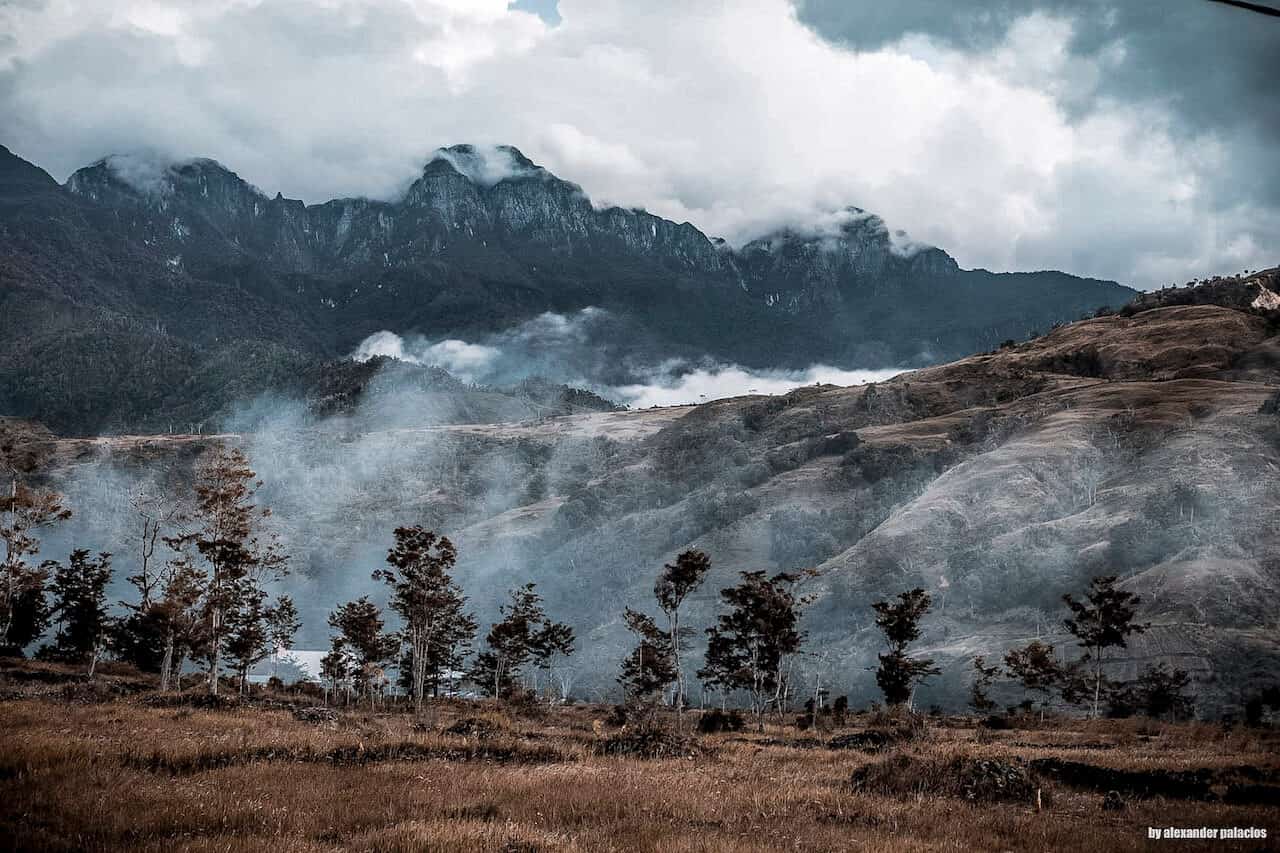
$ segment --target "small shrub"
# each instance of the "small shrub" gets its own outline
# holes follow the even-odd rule
[[[742,714],[737,710],[723,711],[719,709],[713,709],[700,715],[697,724],[697,732],[704,734],[709,734],[723,732],[735,732],[742,731],[746,724]]]
[[[321,724],[336,723],[339,715],[336,710],[325,707],[299,707],[292,710],[294,719],[304,722],[315,724]]]
[[[886,729],[873,729],[840,735],[830,739],[827,745],[830,750],[855,749],[870,752],[877,752],[908,739],[902,732]]]
[[[442,730],[446,734],[485,739],[512,732],[512,727],[509,721],[502,717],[495,714],[483,716],[470,716],[461,718]]]
[[[854,770],[850,783],[859,791],[902,797],[928,795],[951,796],[975,803],[1010,802],[1031,802],[1035,797],[1037,787],[1022,767],[1013,763],[991,759],[975,759],[960,757],[949,759],[919,758],[901,754]]]
[[[596,750],[601,754],[612,756],[625,756],[648,759],[691,757],[699,752],[695,740],[655,721],[627,728],[612,735],[600,743]]]

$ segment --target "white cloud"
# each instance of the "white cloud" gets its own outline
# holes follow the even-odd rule
[[[668,373],[647,384],[628,385],[609,389],[605,395],[637,408],[688,404],[745,395],[773,395],[784,394],[796,388],[818,384],[848,386],[885,381],[903,372],[899,370],[845,370],[819,365],[800,371],[757,371],[735,365],[723,365],[708,369],[699,369],[684,373]]]
[[[441,367],[463,381],[476,382],[486,375],[501,354],[497,348],[455,339],[448,339],[436,342],[406,340],[393,332],[384,330],[374,333],[361,342],[351,357],[357,361],[365,361],[378,356],[388,357],[409,363]]]
[[[393,195],[436,147],[459,142],[515,145],[598,200],[640,206],[741,242],[779,224],[813,222],[851,203],[881,215],[890,227],[951,251],[963,265],[997,269],[1054,267],[1145,284],[1268,264],[1280,229],[1275,214],[1213,196],[1227,143],[1208,129],[1196,140],[1172,133],[1162,104],[1114,103],[1091,95],[1125,49],[1119,39],[1093,56],[1072,54],[1070,18],[1028,15],[988,54],[970,54],[916,35],[864,53],[831,44],[801,24],[785,0],[714,3],[561,0],[557,28],[495,0],[214,0],[204,3],[110,0],[89,4],[54,1],[0,7],[0,74],[0,119],[10,146],[60,175],[109,153],[145,147],[177,157],[213,156],[264,189],[316,201],[339,195]]]

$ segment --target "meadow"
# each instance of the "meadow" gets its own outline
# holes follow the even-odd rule
[[[92,685],[42,663],[5,666],[0,705],[0,846],[13,850],[271,851],[498,851],[1031,850],[1141,850],[1174,843],[1178,849],[1272,849],[1273,840],[1150,842],[1147,827],[1259,827],[1274,835],[1280,779],[1280,733],[1270,729],[1128,720],[1017,719],[1009,729],[990,729],[967,717],[925,717],[906,731],[882,714],[859,713],[806,730],[774,720],[737,731],[697,734],[697,712],[686,713],[679,736],[669,714],[652,724],[625,721],[609,706],[504,705],[486,701],[436,700],[419,715],[393,707],[314,710],[315,699],[286,692],[211,703],[201,693],[157,694],[141,679],[111,668]],[[878,744],[867,732],[888,732],[903,739]]]

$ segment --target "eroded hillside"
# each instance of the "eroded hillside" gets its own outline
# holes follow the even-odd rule
[[[947,665],[944,677],[924,690],[918,701],[957,704],[970,658],[1040,635],[1067,646],[1061,627],[1060,595],[1081,590],[1095,574],[1117,574],[1139,595],[1151,630],[1131,644],[1130,666],[1162,659],[1194,672],[1204,710],[1214,710],[1280,672],[1275,612],[1280,599],[1280,416],[1280,322],[1265,305],[1275,274],[1235,283],[1255,295],[1249,303],[1176,304],[1153,299],[1120,313],[1063,326],[1035,340],[863,387],[807,387],[779,397],[740,397],[693,407],[597,413],[514,423],[380,428],[369,418],[309,420],[265,417],[256,434],[220,437],[247,447],[295,557],[295,591],[305,603],[303,646],[324,643],[324,616],[335,603],[374,590],[368,573],[381,560],[393,525],[422,522],[449,532],[461,544],[460,574],[483,623],[509,585],[537,580],[555,611],[576,624],[583,642],[575,663],[583,695],[609,695],[624,640],[623,606],[649,607],[654,572],[680,549],[698,546],[712,555],[716,567],[691,608],[689,624],[709,624],[718,591],[739,569],[817,567],[807,622],[811,641],[797,678],[821,678],[865,700],[874,695],[871,601],[919,585],[936,597],[922,646]],[[127,555],[127,493],[140,477],[156,476],[177,487],[190,460],[213,436],[60,440],[44,435],[14,445],[41,448],[80,515],[66,537]]]

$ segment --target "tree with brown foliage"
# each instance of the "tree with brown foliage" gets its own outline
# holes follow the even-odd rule
[[[56,564],[50,589],[53,597],[51,612],[58,627],[51,645],[41,648],[42,655],[57,660],[88,664],[88,676],[92,678],[98,661],[104,652],[110,624],[106,600],[106,587],[112,576],[110,553],[101,553],[94,559],[86,548],[72,551],[67,564]]]
[[[273,664],[272,677],[278,677],[278,667],[281,652],[288,649],[292,645],[293,639],[301,625],[297,608],[290,596],[282,594],[277,597],[275,605],[269,609],[266,619],[268,640],[270,644]]]
[[[920,621],[931,606],[931,598],[921,587],[899,594],[897,602],[887,601],[876,602],[871,605],[875,613],[875,623],[884,635],[888,648],[887,653],[879,655],[880,664],[876,674],[876,681],[889,705],[903,705],[909,703],[916,687],[930,677],[939,674],[940,670],[931,659],[910,657],[906,648],[921,636]]]
[[[1175,720],[1190,718],[1194,713],[1194,700],[1185,692],[1192,682],[1189,673],[1181,669],[1162,663],[1145,668],[1136,680],[1115,686],[1108,692],[1108,715],[1120,717],[1129,716],[1136,712],[1154,719],[1170,718]]]
[[[969,705],[977,712],[983,714],[988,713],[995,708],[996,703],[990,698],[989,691],[1000,671],[999,666],[994,664],[986,665],[984,656],[978,656],[973,659],[972,664],[974,672],[971,684]]]
[[[266,611],[263,583],[286,575],[288,559],[272,538],[263,539],[262,523],[271,511],[254,506],[253,499],[261,485],[243,453],[235,447],[219,446],[205,453],[196,471],[194,516],[200,528],[190,536],[207,567],[204,589],[203,615],[207,640],[203,648],[210,692],[216,696],[223,654],[232,651],[241,674],[242,690],[248,670],[266,644],[264,622]]]
[[[331,641],[331,649],[320,661],[320,673],[322,678],[326,680],[325,691],[325,701],[327,705],[329,691],[337,692],[339,688],[348,682],[354,669],[354,662],[350,651],[341,636],[334,636]]]
[[[135,545],[136,570],[124,580],[138,592],[136,600],[119,602],[127,614],[114,622],[111,641],[115,655],[144,671],[159,671],[163,685],[167,683],[173,659],[168,617],[173,598],[164,603],[165,587],[171,582],[175,566],[156,553],[162,544],[168,547],[181,538],[188,517],[180,500],[148,483],[133,489],[129,495],[129,503],[135,517],[132,540]]]
[[[574,633],[568,625],[551,621],[545,612],[534,582],[510,590],[510,601],[499,608],[501,619],[490,627],[485,639],[486,649],[477,656],[470,673],[470,679],[495,697],[508,695],[519,683],[528,664],[545,665],[553,656],[573,654],[575,640]]]
[[[160,668],[160,690],[167,691],[172,683],[177,683],[185,658],[201,648],[205,641],[204,630],[205,624],[200,607],[207,579],[183,548],[181,537],[168,541],[176,554],[161,567],[159,582],[159,596],[146,612],[155,621],[157,630],[163,641]]]
[[[36,531],[70,518],[72,512],[63,505],[63,497],[55,491],[31,487],[15,478],[11,480],[8,497],[0,501],[0,538],[5,544],[4,560],[0,565],[0,652],[20,655],[25,647],[37,639],[48,625],[49,613],[45,597],[45,585],[49,577],[50,565],[32,566],[25,560],[38,554],[40,545]]]
[[[401,637],[406,647],[403,667],[410,675],[408,685],[417,709],[421,708],[428,683],[437,695],[441,676],[447,671],[459,668],[476,632],[475,618],[464,610],[467,599],[451,575],[457,556],[455,547],[449,539],[419,526],[394,529],[395,545],[389,550],[386,560],[390,568],[375,570],[372,578],[386,582],[392,593],[390,606],[402,619]]]

